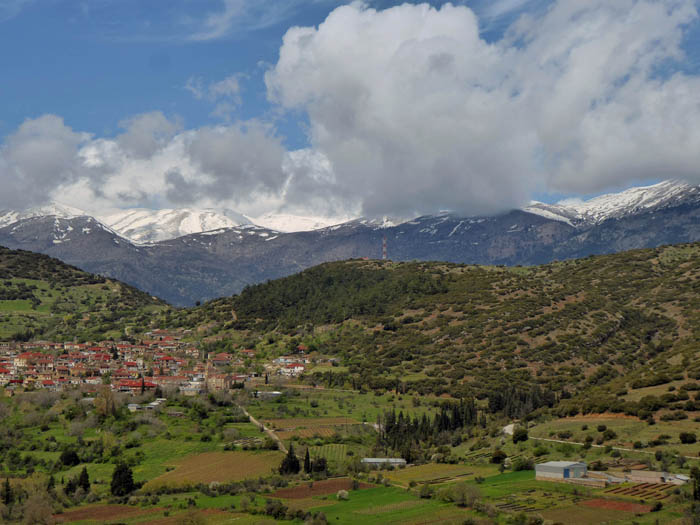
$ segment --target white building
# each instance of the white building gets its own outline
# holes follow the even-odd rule
[[[541,480],[561,480],[581,478],[587,476],[587,467],[585,463],[562,461],[552,461],[540,464],[535,466],[536,474],[536,479]]]

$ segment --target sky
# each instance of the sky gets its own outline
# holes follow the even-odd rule
[[[674,177],[700,184],[700,27],[697,0],[467,0],[460,2],[400,3],[387,0],[346,2],[334,0],[0,0],[0,209],[21,209],[56,200],[103,216],[118,209],[191,207],[231,209],[253,217],[275,212],[343,219],[357,216],[406,218],[447,209],[469,215],[499,213],[538,200],[588,196]]]

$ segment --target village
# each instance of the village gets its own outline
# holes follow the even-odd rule
[[[254,349],[241,349],[231,353],[216,353],[207,355],[194,343],[183,341],[187,331],[154,330],[145,334],[147,338],[137,343],[108,341],[83,343],[39,341],[31,342],[0,342],[0,383],[8,396],[19,390],[44,389],[57,392],[68,388],[80,388],[87,391],[95,390],[101,385],[108,385],[116,392],[139,394],[145,391],[191,395],[242,388],[247,384],[284,383],[303,374],[312,362],[319,360],[316,356],[311,357],[305,345],[299,345],[294,355],[283,355],[266,361],[258,358]]]

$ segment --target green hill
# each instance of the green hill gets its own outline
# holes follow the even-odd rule
[[[163,302],[125,284],[96,275],[87,273],[47,256],[30,252],[0,247],[0,340],[22,340],[37,339],[60,340],[77,338],[81,340],[98,340],[111,337],[121,337],[125,330],[140,331],[149,325],[151,315],[165,307]]]
[[[568,398],[586,393],[585,400],[576,400],[575,406],[591,411],[636,409],[635,401],[626,400],[623,391],[666,382],[700,380],[700,244],[689,244],[594,257],[527,268],[481,267],[440,263],[399,263],[375,261],[352,261],[324,264],[294,276],[247,288],[238,296],[212,301],[197,308],[170,313],[164,323],[191,328],[206,326],[205,335],[261,346],[272,342],[290,348],[300,341],[340,358],[343,372],[318,380],[377,388],[400,388],[409,391],[460,396],[474,395],[515,415],[560,402],[568,410]]]

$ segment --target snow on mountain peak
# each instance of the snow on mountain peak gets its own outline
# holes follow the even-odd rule
[[[578,199],[567,199],[554,204],[547,204],[535,201],[523,210],[550,219],[558,220],[573,225],[584,224],[588,225],[597,224],[611,218],[619,218],[648,209],[669,204],[686,196],[690,193],[698,193],[698,188],[680,181],[669,180],[649,186],[631,188],[618,193],[605,194],[585,201]]]
[[[45,205],[31,208],[22,211],[10,210],[0,211],[0,228],[21,220],[39,217],[55,217],[63,219],[69,219],[82,216],[89,216],[87,212],[70,206],[55,202],[51,202]]]
[[[186,208],[181,209],[164,209],[160,210],[140,209],[129,209],[103,217],[102,221],[122,236],[137,243],[147,243],[167,240],[191,234],[234,227],[251,223],[246,217],[229,210],[219,210],[207,209],[201,210]]]
[[[347,222],[350,218],[332,218],[313,216],[304,216],[281,213],[270,213],[254,218],[250,218],[251,222],[264,227],[268,229],[287,233],[291,232],[310,231],[324,228]]]

